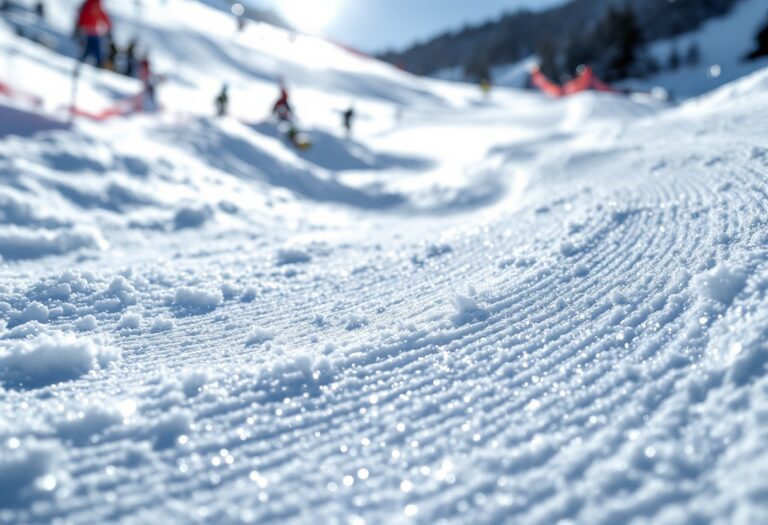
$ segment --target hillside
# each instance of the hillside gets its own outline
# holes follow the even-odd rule
[[[554,59],[560,63],[555,71],[548,72],[558,77],[560,73],[573,74],[573,64],[578,63],[591,54],[581,51],[591,38],[597,50],[593,62],[601,61],[600,49],[608,50],[598,35],[591,35],[611,6],[631,5],[636,13],[642,37],[646,42],[657,42],[696,32],[708,21],[727,15],[746,4],[754,4],[755,0],[729,0],[661,2],[605,0],[573,0],[561,6],[538,12],[526,11],[506,15],[497,21],[446,34],[402,52],[384,54],[382,58],[415,73],[455,77],[457,71],[471,79],[485,74],[489,70],[497,69],[520,62],[534,54],[553,53]],[[752,32],[766,16],[759,16],[731,37],[739,39],[753,39],[756,33]],[[657,58],[652,67],[665,67],[668,59],[667,55]],[[731,63],[741,59],[742,55],[730,58]]]
[[[130,2],[109,2],[119,43],[138,37],[162,81],[157,85],[158,108],[112,116],[109,110],[140,92],[140,81],[83,65],[74,99],[81,116],[69,118],[76,47],[69,37],[76,0],[53,3],[44,21],[22,8],[0,20],[0,55],[8,61],[0,88],[0,523],[347,524],[600,524],[757,523],[767,522],[768,400],[766,196],[768,192],[768,68],[676,106],[648,97],[587,92],[556,101],[529,91],[499,88],[485,101],[474,86],[417,77],[324,41],[257,23],[238,33],[232,15],[203,2],[180,0],[146,3],[139,18]],[[297,148],[269,114],[282,76],[290,91],[300,130],[312,147]],[[230,84],[230,116],[214,117],[214,100],[224,82]],[[354,104],[358,117],[349,137],[341,127],[341,112]]]

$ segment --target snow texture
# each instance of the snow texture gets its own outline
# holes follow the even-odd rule
[[[45,22],[18,6],[0,20],[0,53],[14,74],[7,81],[44,99],[40,107],[21,96],[0,99],[0,523],[429,524],[768,524],[768,221],[768,69],[738,79],[717,49],[743,45],[763,1],[745,0],[733,16],[702,28],[704,61],[718,60],[730,81],[691,86],[692,94],[726,83],[712,93],[675,105],[649,97],[586,93],[556,101],[524,90],[495,89],[486,101],[474,86],[415,77],[327,42],[254,23],[237,33],[228,2],[177,0],[141,3],[140,23],[134,2],[106,2],[115,19],[115,36],[122,45],[138,33],[166,81],[157,88],[162,111],[99,122],[66,119],[76,47],[69,36],[78,0],[50,1]],[[77,104],[95,113],[140,90],[140,82],[83,66]],[[276,124],[262,121],[276,97],[278,77],[285,78],[311,149],[296,150]],[[213,119],[212,101],[224,81],[231,86],[232,116]],[[353,101],[360,117],[348,139],[340,127],[340,113]],[[15,35],[38,34],[46,46]]]

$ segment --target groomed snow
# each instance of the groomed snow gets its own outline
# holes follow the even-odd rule
[[[12,48],[18,80],[47,100],[42,109],[0,98],[0,107],[14,108],[14,119],[0,124],[0,523],[246,523],[593,524],[768,523],[768,257],[768,70],[681,105],[587,93],[556,102],[526,91],[496,90],[488,103],[473,88],[414,78],[324,42],[257,25],[235,35],[233,21],[222,12],[189,0],[169,0],[144,6],[145,35],[169,80],[159,92],[166,111],[100,123],[49,126],[73,63],[58,53],[16,38],[0,24],[0,52]],[[280,73],[291,83],[302,125],[316,145],[298,153],[265,118]],[[133,82],[89,69],[83,74],[82,100],[97,107],[136,88]],[[73,0],[52,5],[49,34],[60,37],[58,51],[65,53]],[[232,84],[234,118],[214,119],[207,115],[222,81]],[[111,2],[120,39],[133,32],[132,3]],[[342,138],[338,114],[353,100],[361,117],[351,139]]]

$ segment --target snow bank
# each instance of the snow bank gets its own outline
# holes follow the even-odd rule
[[[7,260],[17,260],[34,259],[52,255],[62,255],[82,248],[101,249],[107,244],[97,231],[76,230],[61,230],[27,229],[14,226],[0,227],[0,256]]]
[[[8,385],[24,388],[35,388],[76,379],[93,370],[107,367],[121,356],[118,349],[104,345],[100,340],[63,333],[43,334],[28,340],[16,341],[0,345],[0,379]]]

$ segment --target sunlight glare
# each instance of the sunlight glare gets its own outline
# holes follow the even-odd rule
[[[340,0],[282,0],[280,3],[280,10],[290,23],[295,26],[298,30],[312,33],[316,33],[320,32],[331,23],[337,14],[339,7]]]

